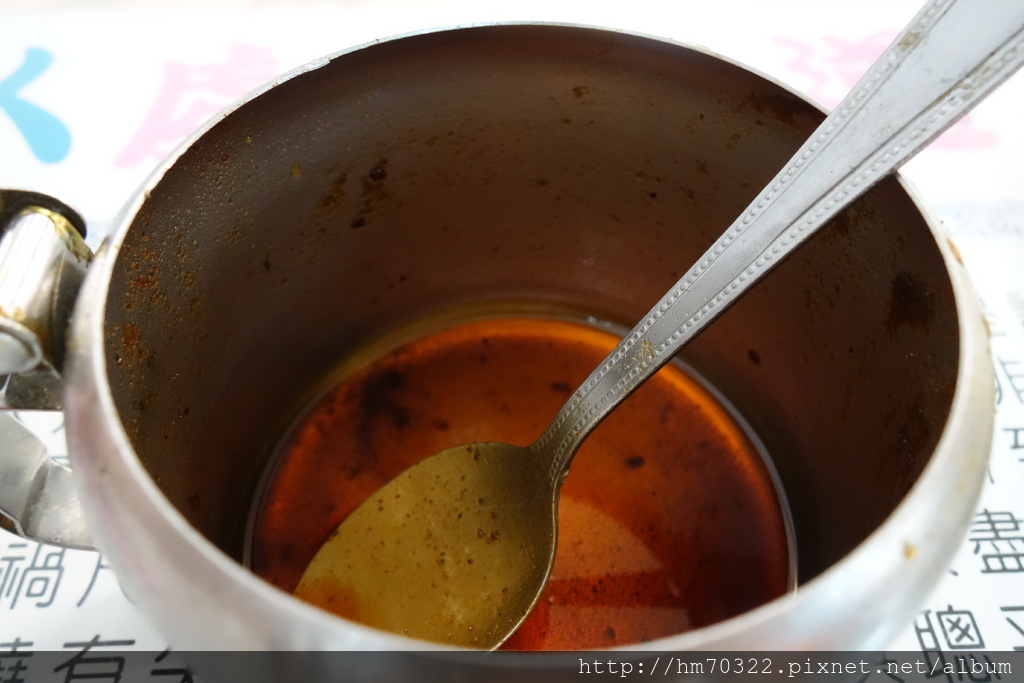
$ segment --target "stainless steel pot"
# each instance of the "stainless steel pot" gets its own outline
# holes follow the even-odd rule
[[[420,649],[432,646],[375,631],[311,608],[254,576],[241,564],[247,517],[269,455],[309,389],[347,352],[416,316],[497,302],[533,302],[629,324],[639,317],[722,231],[824,117],[818,108],[784,87],[713,54],[650,38],[582,27],[516,24],[473,27],[406,36],[341,53],[282,78],[209,123],[163,165],[131,201],[89,268],[71,322],[63,396],[69,448],[88,527],[130,595],[179,649]],[[685,351],[686,359],[737,407],[767,444],[791,504],[799,552],[799,590],[727,622],[643,645],[647,649],[834,649],[880,647],[911,618],[961,542],[979,493],[991,441],[994,385],[984,323],[953,247],[926,218],[898,176],[880,183],[747,295]],[[60,506],[61,520],[23,496],[26,508],[7,512],[51,540],[85,544],[72,504]],[[458,662],[432,658],[437,666],[459,668]]]

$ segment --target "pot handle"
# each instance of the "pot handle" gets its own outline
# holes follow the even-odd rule
[[[0,526],[30,540],[76,548],[92,547],[70,468],[52,458],[41,440],[11,411],[41,410],[56,411],[60,409],[60,377],[66,350],[65,331],[92,255],[85,243],[85,224],[76,212],[57,200],[37,193],[0,189]]]

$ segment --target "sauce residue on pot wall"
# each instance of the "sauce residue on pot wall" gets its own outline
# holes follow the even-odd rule
[[[737,615],[784,593],[790,576],[784,516],[761,455],[722,405],[676,365],[662,370],[595,430],[574,460],[559,503],[559,547],[551,579],[532,614],[505,647],[512,649],[589,649],[624,645],[680,633]],[[313,407],[286,439],[257,517],[250,561],[255,572],[286,591],[292,591],[313,556],[336,525],[379,488],[417,461],[445,448],[482,440],[526,445],[535,439],[578,384],[616,343],[614,336],[588,326],[548,319],[476,320],[419,339],[384,355],[343,380]],[[344,596],[324,596],[315,603],[343,614]]]

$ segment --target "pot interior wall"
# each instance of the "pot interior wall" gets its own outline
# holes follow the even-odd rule
[[[554,26],[498,26],[436,33],[368,46],[285,82],[229,115],[183,154],[148,196],[121,249],[107,307],[107,359],[116,405],[138,455],[171,503],[212,542],[237,559],[241,553],[247,514],[269,453],[312,385],[360,343],[424,313],[496,301],[524,301],[569,308],[631,326],[747,204],[823,117],[813,106],[760,76],[688,48],[615,33]],[[870,534],[911,487],[939,437],[954,389],[958,348],[957,320],[951,289],[935,239],[901,185],[892,178],[879,185],[779,268],[684,351],[684,356],[735,404],[763,438],[780,471],[794,515],[803,581],[822,571]]]

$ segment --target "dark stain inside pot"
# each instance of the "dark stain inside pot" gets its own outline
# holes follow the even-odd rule
[[[504,647],[523,650],[594,649],[642,642],[698,628],[741,613],[785,593],[792,579],[786,512],[762,453],[731,411],[680,366],[670,365],[661,371],[596,429],[574,460],[559,503],[559,547],[551,579],[534,611]],[[502,318],[461,323],[406,343],[345,372],[296,424],[283,443],[254,519],[249,560],[254,571],[283,590],[292,592],[309,562],[336,525],[385,483],[421,459],[452,445],[491,440],[523,445],[533,442],[568,396],[616,343],[614,335],[589,325],[546,318]],[[358,620],[358,608],[340,596],[326,594],[309,600],[342,616]]]

